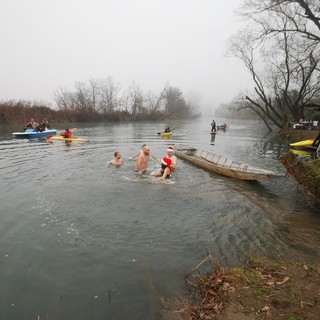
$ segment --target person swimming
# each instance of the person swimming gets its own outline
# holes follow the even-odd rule
[[[139,153],[136,163],[135,170],[136,172],[140,172],[145,173],[147,168],[149,157],[150,152],[150,148],[148,146],[144,146],[142,150],[143,151]]]
[[[110,160],[108,164],[116,166],[121,166],[123,163],[123,159],[121,157],[121,153],[119,151],[115,151],[114,154],[114,159],[111,160],[111,162]]]
[[[171,178],[172,167],[171,166],[172,162],[170,158],[164,157],[161,161],[161,167],[160,171],[156,172],[153,172],[150,174],[151,176],[160,177],[161,181],[162,180],[166,179]]]
[[[143,154],[143,148],[147,145],[145,144],[144,143],[138,153],[131,157],[128,157],[128,159],[134,159],[138,157],[142,152]],[[158,159],[149,153],[149,156],[153,158],[155,160],[156,160]]]

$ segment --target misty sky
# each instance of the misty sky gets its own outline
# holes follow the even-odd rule
[[[2,0],[0,4],[1,49],[0,54],[0,100],[15,99],[39,100],[53,102],[53,92],[61,87],[73,90],[75,82],[112,77],[124,91],[134,80],[144,91],[151,90],[157,93],[167,84],[180,88],[185,95],[195,92],[202,97],[201,103],[213,108],[232,99],[241,89],[245,89],[249,79],[249,75],[239,59],[225,57],[226,41],[240,27],[239,18],[235,12],[243,0],[216,1],[212,0],[52,0]]]

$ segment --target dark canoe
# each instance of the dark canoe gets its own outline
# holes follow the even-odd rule
[[[235,161],[231,159],[206,151],[195,148],[185,145],[178,144],[174,146],[175,155],[197,166],[210,171],[229,177],[236,178],[243,180],[263,180],[269,178],[273,176],[285,176],[285,174],[275,172],[257,167],[241,162]]]

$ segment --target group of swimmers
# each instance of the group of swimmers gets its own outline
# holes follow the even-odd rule
[[[172,172],[176,167],[177,163],[177,159],[174,155],[174,151],[173,147],[168,147],[167,151],[167,155],[161,159],[161,167],[160,171],[153,172],[149,175],[153,176],[158,177],[162,180],[170,178]],[[129,159],[136,159],[135,172],[145,173],[147,169],[149,157],[151,157],[156,160],[158,159],[154,157],[150,154],[150,148],[144,144],[141,149],[137,154]],[[108,164],[116,166],[120,166],[123,164],[123,160],[119,151],[114,152],[114,159],[108,162]]]

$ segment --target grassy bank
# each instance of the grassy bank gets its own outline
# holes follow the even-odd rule
[[[198,269],[187,277],[186,281],[191,294],[190,299],[179,299],[176,308],[166,319],[199,320],[219,319],[230,320],[270,319],[275,320],[312,320],[319,319],[320,309],[320,264],[308,264],[301,262],[274,261],[266,259],[255,259],[248,262],[248,265],[242,268],[235,268],[224,270],[215,263],[211,272],[204,276],[199,274]]]

